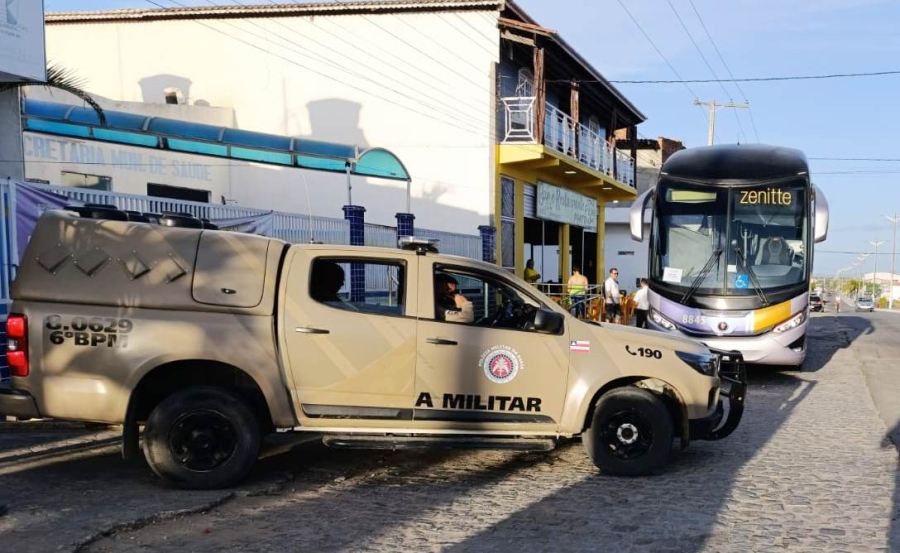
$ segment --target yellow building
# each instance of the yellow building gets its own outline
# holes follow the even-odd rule
[[[498,107],[494,224],[496,231],[496,262],[522,276],[527,261],[532,258],[543,282],[565,282],[576,264],[591,282],[604,282],[603,246],[604,208],[608,203],[635,199],[635,176],[636,126],[646,118],[553,30],[540,27],[515,5],[509,2],[501,17],[501,60],[497,67]]]

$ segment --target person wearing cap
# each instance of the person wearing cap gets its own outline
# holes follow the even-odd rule
[[[461,294],[458,293],[458,281],[450,275],[442,274],[438,274],[435,278],[435,305],[438,318],[447,322],[469,324],[474,322],[474,305],[466,298]]]

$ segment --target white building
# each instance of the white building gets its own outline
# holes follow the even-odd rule
[[[644,214],[644,242],[637,242],[631,239],[629,217],[632,201],[622,201],[609,205],[606,209],[606,237],[604,257],[608,268],[616,267],[619,271],[619,283],[621,288],[630,291],[638,287],[640,278],[648,278],[649,246],[651,215],[650,208]],[[681,141],[660,137],[656,139],[640,139],[637,145],[637,193],[640,194],[652,187],[656,186],[661,166],[671,154],[684,148]]]
[[[106,186],[116,192],[172,195],[340,218],[342,206],[350,203],[366,207],[365,221],[394,226],[397,212],[413,212],[416,226],[475,235],[482,224],[496,228],[496,261],[522,274],[527,246],[567,251],[547,273],[547,280],[567,274],[572,263],[579,259],[597,275],[602,274],[603,205],[634,198],[636,127],[645,117],[554,31],[541,27],[510,0],[427,0],[216,6],[59,13],[47,14],[47,57],[87,79],[87,89],[112,110],[221,126],[219,137],[190,137],[190,141],[207,141],[210,147],[176,151],[169,147],[185,137],[150,128],[163,151],[87,137],[57,135],[36,127],[25,131],[26,177],[55,184]],[[407,182],[355,175],[349,199],[346,174],[299,169],[296,152],[275,149],[290,165],[251,162],[231,156],[236,144],[221,141],[229,128],[264,133],[285,139],[351,145],[359,153],[373,147],[386,148],[401,160],[411,179],[407,210]],[[539,189],[562,192],[544,195],[556,205],[529,203]]]
[[[863,275],[863,282],[870,286],[873,281],[873,275],[875,278],[875,282],[880,292],[879,297],[888,297],[887,289],[891,289],[891,295],[894,301],[900,300],[900,274],[893,274],[893,279],[890,272],[880,272],[874,273],[870,272]]]

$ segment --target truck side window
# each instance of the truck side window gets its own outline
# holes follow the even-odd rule
[[[444,291],[444,287],[436,286],[435,295],[435,317],[439,320],[489,327],[528,330],[533,322],[535,313],[540,307],[533,299],[521,293],[513,287],[489,276],[441,268],[435,271],[435,284],[449,279],[456,283],[455,290],[451,294]],[[470,310],[475,314],[472,320],[460,320],[456,313],[464,313]],[[458,293],[463,299],[458,303],[470,303],[471,306],[460,307],[453,298]]]
[[[314,300],[335,308],[364,313],[388,315],[404,315],[405,267],[399,262],[326,258],[316,258],[313,263],[310,280],[310,295]]]

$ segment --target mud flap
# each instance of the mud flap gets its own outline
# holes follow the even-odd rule
[[[720,356],[720,373],[721,387],[719,399],[716,410],[710,417],[697,421],[691,421],[691,438],[703,440],[718,440],[728,437],[739,425],[743,415],[747,384],[747,377],[746,366],[740,353],[736,351],[729,351],[711,350]]]

